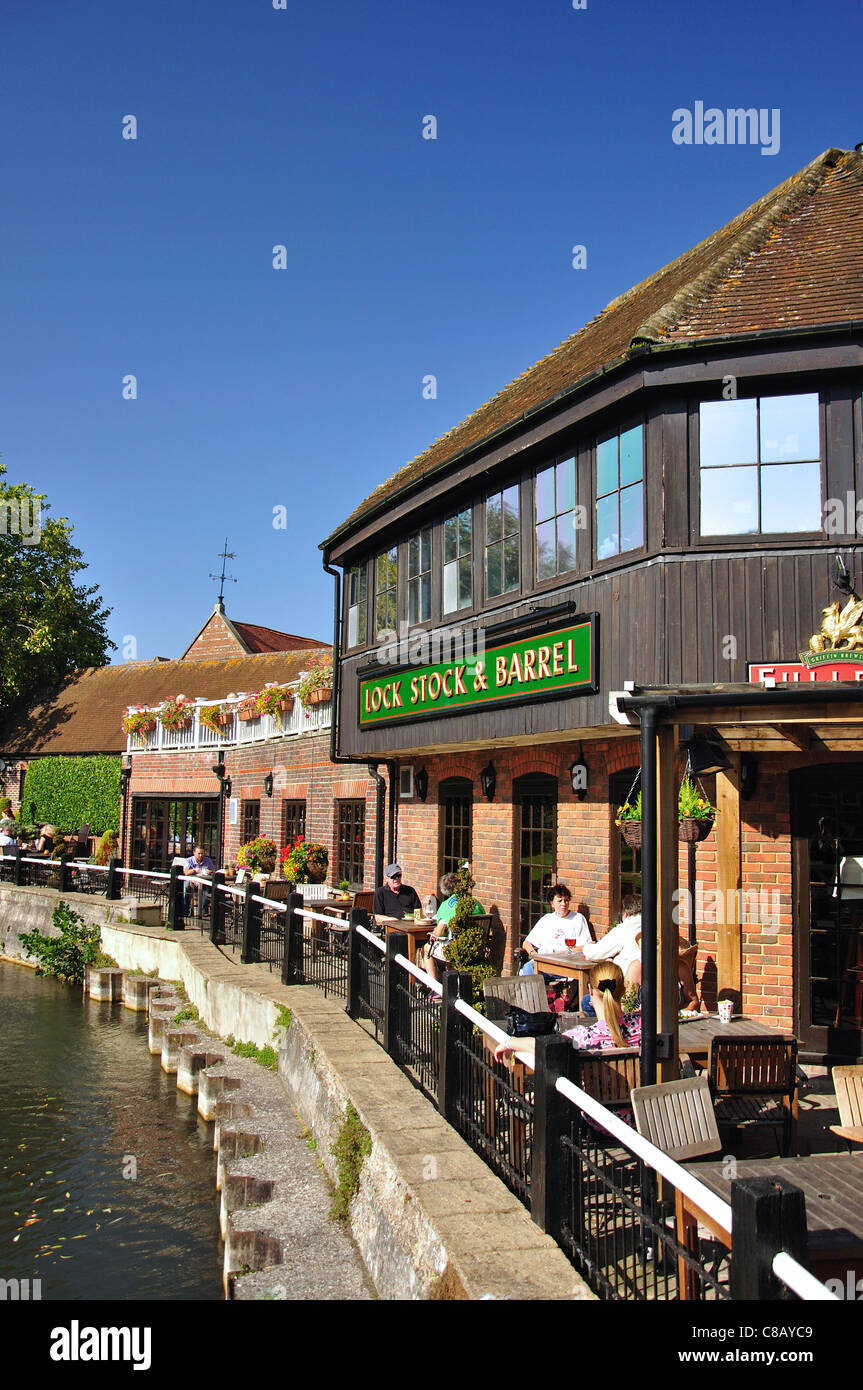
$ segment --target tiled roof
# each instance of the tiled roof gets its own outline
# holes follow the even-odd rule
[[[248,656],[223,660],[181,660],[128,663],[81,671],[68,678],[57,691],[18,722],[7,725],[2,734],[2,748],[6,758],[53,754],[121,753],[126,747],[126,737],[120,724],[129,705],[152,706],[181,693],[191,698],[204,697],[216,700],[235,692],[260,690],[268,681],[286,683],[296,680],[309,665],[312,651],[305,650]],[[322,655],[330,656],[330,647],[315,648]]]
[[[318,640],[284,633],[270,628],[231,620],[231,624],[250,652],[261,653],[281,651],[317,649],[322,645]]]
[[[610,303],[601,313],[381,485],[336,530],[323,546],[346,533],[390,498],[455,460],[460,454],[622,359],[634,348],[663,348],[744,333],[776,331],[863,319],[863,154],[830,149],[699,244]]]

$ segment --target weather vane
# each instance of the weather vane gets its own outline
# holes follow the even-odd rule
[[[221,574],[216,574],[210,573],[209,578],[214,581],[220,581],[219,604],[224,605],[224,584],[226,579],[232,582],[238,582],[235,578],[226,574],[225,567],[227,559],[236,558],[235,553],[227,551],[228,538],[226,537],[224,551],[219,553],[222,560]]]

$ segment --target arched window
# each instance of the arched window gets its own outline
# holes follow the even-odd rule
[[[456,872],[461,862],[472,860],[472,824],[473,784],[469,778],[453,777],[439,783],[438,795],[440,810],[440,854],[441,874]]]
[[[544,774],[530,774],[513,780],[513,800],[517,808],[516,825],[519,884],[519,945],[523,941],[533,924],[547,909],[546,893],[557,877],[557,818],[558,778]]]
[[[609,801],[612,821],[610,839],[609,871],[611,924],[619,920],[623,898],[630,894],[642,894],[642,875],[641,850],[633,848],[624,841],[613,821],[617,807],[623,804],[630,792],[638,769],[633,767],[614,774],[609,778]]]

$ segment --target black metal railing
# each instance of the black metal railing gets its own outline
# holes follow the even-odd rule
[[[133,897],[139,901],[156,905],[159,909],[160,921],[164,924],[169,919],[170,899],[170,879],[162,875],[157,876],[145,870],[120,870],[121,893],[125,896]]]
[[[107,879],[107,869],[79,862],[73,862],[66,865],[68,891],[93,895],[104,895],[106,891]]]
[[[386,968],[385,955],[381,945],[356,930],[352,933],[350,949],[350,984],[348,1006],[352,1018],[372,1021],[376,1041],[383,1035],[385,1018],[385,982]]]
[[[242,951],[243,939],[244,895],[230,891],[217,891],[220,903],[219,924],[215,937],[216,944],[225,946],[232,951],[237,952]]]
[[[256,941],[254,957],[258,962],[267,964],[271,970],[275,967],[281,970],[283,963],[285,951],[286,923],[286,911],[283,907],[252,901],[251,908],[257,920]]]
[[[395,995],[394,1005],[395,1025],[391,1055],[412,1077],[425,1093],[436,1100],[438,1091],[441,1011],[441,996],[405,971],[395,975],[394,985]]]
[[[299,948],[296,953],[295,982],[301,984],[315,984],[326,995],[347,1000],[348,986],[348,923],[325,919],[328,915],[315,912],[311,909],[294,909],[293,915],[302,924],[298,936]]]
[[[530,1203],[534,1116],[533,1074],[518,1061],[512,1069],[494,1059],[494,1045],[488,1037],[461,1018],[453,1039],[455,1050],[456,1091],[454,1125],[472,1147],[523,1202]]]

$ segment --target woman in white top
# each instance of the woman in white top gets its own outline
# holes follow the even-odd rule
[[[630,977],[633,965],[641,963],[641,909],[642,903],[640,895],[630,895],[623,899],[621,921],[596,942],[591,942],[583,948],[584,957],[592,961],[614,960],[622,972],[627,984],[633,983]]]
[[[540,918],[526,938],[524,945],[530,956],[557,954],[572,948],[566,942],[573,942],[576,948],[583,947],[592,941],[589,925],[584,915],[570,910],[571,896],[569,888],[564,883],[557,883],[548,890],[548,900],[552,909]],[[519,973],[528,975],[535,973],[535,963],[530,958]]]

